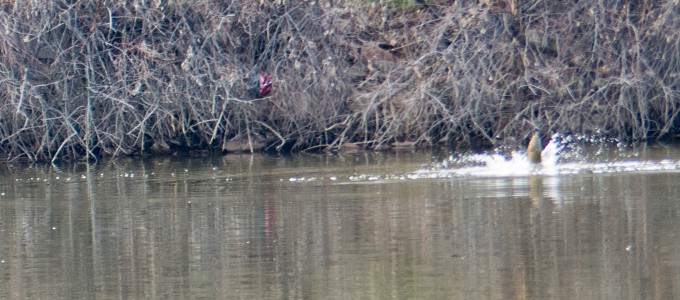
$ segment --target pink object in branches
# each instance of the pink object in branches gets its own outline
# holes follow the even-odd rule
[[[259,73],[259,95],[260,97],[264,97],[270,94],[272,90],[272,85],[271,76],[266,74],[267,73]]]

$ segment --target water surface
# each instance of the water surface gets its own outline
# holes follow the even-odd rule
[[[530,166],[521,152],[476,154],[376,153],[277,156],[271,155],[233,155],[200,159],[170,158],[114,161],[92,165],[78,164],[63,166],[12,165],[0,167],[0,298],[11,299],[375,299],[680,299],[680,171],[680,149],[667,147],[585,149],[556,144],[548,145],[541,168]]]

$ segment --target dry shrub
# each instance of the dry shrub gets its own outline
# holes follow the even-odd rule
[[[384,0],[380,1],[237,1],[197,0],[37,1],[0,1],[0,152],[8,159],[47,160],[136,154],[158,144],[170,145],[171,151],[199,149],[226,149],[227,142],[246,137],[246,142],[262,141],[272,150],[333,149],[349,142],[371,148],[404,141],[426,146],[442,143],[462,145],[484,142],[494,144],[512,137],[527,138],[534,129],[645,139],[668,137],[679,132],[680,7],[672,0],[651,1],[605,0],[575,1],[521,1],[517,0],[453,1]],[[258,100],[250,93],[252,75],[265,71],[274,77],[274,93]]]

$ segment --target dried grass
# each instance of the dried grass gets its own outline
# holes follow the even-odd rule
[[[678,0],[645,1],[612,0],[568,1],[547,0],[425,1],[406,0],[378,1],[219,1],[215,0],[173,1],[98,1],[94,0],[50,1],[1,1],[0,13],[0,154],[7,159],[49,160],[104,157],[149,152],[153,145],[166,144],[173,151],[200,149],[224,150],[233,140],[243,140],[252,152],[256,143],[282,151],[335,149],[349,143],[371,148],[412,143],[422,147],[443,143],[465,145],[483,142],[495,144],[511,138],[526,139],[534,129],[624,137],[639,140],[676,135],[680,128],[680,21]],[[266,98],[252,99],[248,77],[265,70],[274,78],[274,92]]]

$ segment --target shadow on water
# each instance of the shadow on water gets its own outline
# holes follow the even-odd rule
[[[658,147],[645,149],[585,149],[556,138],[544,151],[544,165],[532,169],[521,152],[457,155],[441,159],[426,153],[361,153],[353,155],[229,156],[201,159],[122,160],[94,166],[76,165],[62,168],[32,166],[0,167],[0,299],[146,298],[269,299],[353,299],[378,298],[459,299],[669,299],[680,298],[680,201],[679,149]]]

